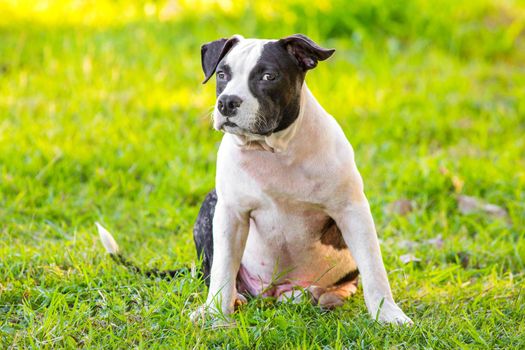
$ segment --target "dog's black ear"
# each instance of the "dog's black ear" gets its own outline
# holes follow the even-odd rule
[[[233,37],[229,39],[222,38],[203,45],[201,47],[201,58],[202,68],[205,75],[205,79],[203,82],[203,84],[207,82],[214,74],[218,64],[221,60],[231,49],[240,39],[237,37]]]
[[[317,65],[318,61],[322,61],[328,59],[335,51],[335,49],[326,49],[321,47],[312,40],[306,36],[301,34],[295,34],[279,40],[279,42],[297,61],[298,65],[305,71],[315,68]]]

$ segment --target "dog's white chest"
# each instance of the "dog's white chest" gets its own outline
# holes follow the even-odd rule
[[[355,264],[347,248],[323,242],[323,233],[330,229],[329,235],[340,235],[329,216],[325,212],[325,205],[335,198],[334,194],[340,182],[333,178],[337,166],[327,157],[292,159],[266,151],[245,151],[237,149],[229,149],[230,175],[235,177],[235,186],[230,186],[229,193],[238,200],[239,205],[250,207],[250,224],[247,242],[242,261],[241,274],[246,274],[251,294],[263,294],[270,286],[287,284],[303,286],[313,284],[324,286],[333,284],[349,271],[355,268]]]

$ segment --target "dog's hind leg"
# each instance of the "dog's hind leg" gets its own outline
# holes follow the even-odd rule
[[[209,279],[213,257],[213,220],[217,199],[217,195],[215,189],[207,194],[202,204],[195,223],[193,231],[193,235],[198,258],[202,260],[201,270],[203,278],[207,286],[209,286]]]
[[[356,293],[357,287],[355,283],[347,282],[339,286],[330,289],[321,295],[318,300],[318,304],[321,308],[328,309],[332,309],[339,306],[342,306],[346,300],[351,296]]]
[[[358,285],[358,271],[356,270],[349,273],[333,286],[328,288],[315,287],[311,287],[310,290],[313,299],[321,308],[328,309],[332,309],[343,305],[349,297],[356,293]]]
[[[215,189],[207,194],[202,204],[193,229],[193,234],[198,258],[202,259],[201,272],[203,278],[207,286],[209,287],[211,267],[212,265],[214,252],[213,247],[213,221],[217,199],[217,195]],[[242,305],[247,303],[247,299],[242,294],[238,293],[235,300],[235,307]]]

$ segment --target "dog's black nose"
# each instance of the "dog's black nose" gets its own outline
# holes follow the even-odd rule
[[[242,99],[238,96],[234,95],[223,95],[219,98],[218,103],[218,108],[221,114],[225,116],[233,116],[242,103]]]

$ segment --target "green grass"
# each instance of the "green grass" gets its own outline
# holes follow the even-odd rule
[[[0,139],[0,347],[125,348],[133,347],[200,348],[517,348],[525,348],[525,120],[525,3],[516,1],[349,1],[256,3],[236,2],[226,6],[181,1],[175,13],[167,10],[162,2],[149,4],[106,1],[68,5],[57,0],[47,7],[9,0],[0,4]],[[214,183],[216,151],[221,135],[211,129],[209,112],[214,100],[214,83],[202,86],[200,44],[238,32],[248,37],[279,37],[301,31],[326,46],[338,48],[336,55],[308,75],[308,84],[324,107],[337,118],[354,147],[381,240],[385,262],[396,300],[416,323],[411,329],[379,326],[367,316],[361,291],[342,308],[328,313],[308,304],[284,305],[256,298],[234,315],[238,327],[216,330],[192,325],[187,315],[206,299],[203,283],[186,277],[173,281],[151,280],[128,272],[108,258],[99,242],[93,222],[101,221],[112,231],[124,251],[142,266],[165,268],[188,265],[195,259],[191,230],[201,200]],[[494,219],[482,213],[460,214],[455,196],[459,193],[478,197],[507,209],[510,220]],[[413,201],[415,209],[405,217],[386,212],[387,205],[403,197]],[[403,264],[398,256],[410,253],[422,259],[419,264]],[[443,238],[443,247],[425,242],[439,235]],[[453,186],[452,176],[465,184]]]

